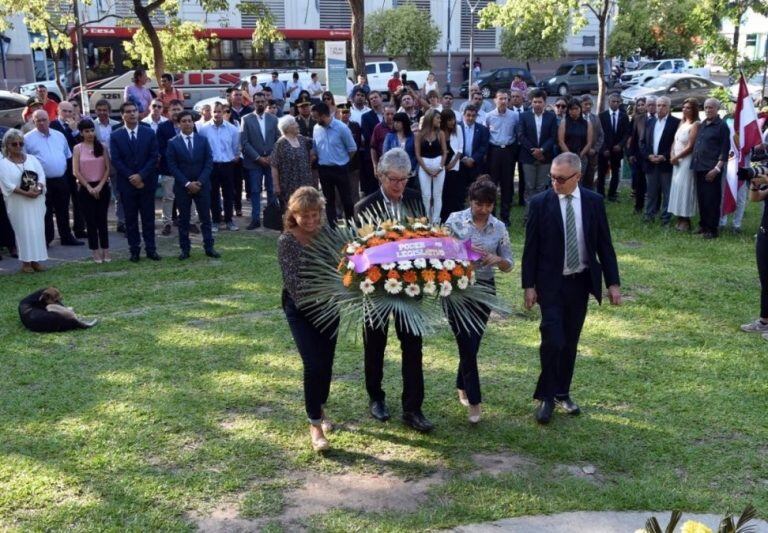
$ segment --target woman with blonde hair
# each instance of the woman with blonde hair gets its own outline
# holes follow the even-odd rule
[[[8,217],[15,234],[18,257],[22,264],[21,272],[28,273],[46,270],[38,263],[48,259],[44,227],[44,219],[46,210],[45,199],[45,191],[46,177],[42,166],[36,157],[24,153],[24,138],[19,130],[11,129],[4,134],[2,141],[2,152],[4,157],[0,161],[0,191],[3,195]]]
[[[422,119],[421,126],[414,143],[416,159],[418,164],[418,173],[419,183],[425,210],[431,223],[439,223],[442,206],[442,195],[445,178],[445,169],[447,154],[447,143],[445,134],[441,129],[441,113],[435,109],[429,109]]]
[[[324,407],[328,399],[337,338],[335,325],[321,331],[309,319],[300,304],[303,290],[300,274],[307,257],[307,249],[322,230],[324,224],[323,215],[325,201],[318,189],[308,186],[301,186],[290,196],[284,218],[284,231],[278,240],[278,258],[283,278],[282,306],[293,337],[302,360],[304,371],[303,375],[305,406],[310,425],[311,445],[315,451],[324,451],[330,447],[326,434],[333,429],[327,417]]]

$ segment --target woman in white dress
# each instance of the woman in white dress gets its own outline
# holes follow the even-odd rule
[[[684,101],[683,108],[683,118],[674,137],[670,162],[673,166],[673,170],[670,193],[668,211],[679,218],[676,227],[677,231],[690,231],[690,219],[697,214],[697,199],[694,173],[690,168],[692,153],[699,127],[699,107],[696,99],[689,98]]]
[[[9,219],[15,233],[19,259],[22,263],[21,272],[28,273],[45,270],[39,262],[48,260],[44,228],[44,218],[46,210],[45,199],[45,175],[41,164],[34,156],[25,154],[23,150],[24,138],[19,130],[11,129],[3,137],[3,157],[0,161],[0,190],[4,197]]]
[[[430,71],[422,88],[422,93],[426,98],[430,92],[434,91],[439,94],[438,82],[436,80],[435,74]]]

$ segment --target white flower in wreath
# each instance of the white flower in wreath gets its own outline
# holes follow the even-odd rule
[[[347,265],[347,269],[350,270],[355,270],[355,265],[352,261],[348,261]]]
[[[469,278],[466,276],[461,276],[457,281],[457,287],[462,290],[464,290],[468,287],[469,283]]]
[[[444,281],[440,283],[440,287],[439,294],[441,297],[446,297],[450,295],[452,291],[452,287],[451,283],[447,281]]]
[[[359,287],[361,291],[364,295],[368,295],[372,293],[375,289],[374,283],[368,278],[365,278],[361,283],[360,281]]]
[[[413,224],[412,227],[415,230],[422,230],[427,229],[430,227],[429,226],[422,223],[417,222]]]
[[[362,242],[366,242],[370,239],[374,237],[374,233],[370,233],[368,234],[360,237],[360,239]]]
[[[403,289],[402,282],[398,280],[394,279],[389,279],[385,282],[384,287],[385,291],[391,294],[395,295],[400,293]]]
[[[476,276],[474,271],[473,270],[470,274],[470,283],[471,285],[475,285],[476,281]]]
[[[436,285],[434,281],[429,281],[424,284],[423,289],[424,294],[429,295],[431,295],[430,296],[435,294],[437,289]]]
[[[462,261],[459,261],[462,266],[466,268],[467,267],[470,265],[470,262],[465,260],[460,260]]]
[[[418,269],[422,269],[426,268],[427,264],[427,263],[426,259],[422,258],[418,258],[414,260],[413,261],[413,266]]]
[[[385,270],[391,270],[396,268],[396,263],[392,262],[387,262],[389,263],[385,263],[381,264],[381,268]]]
[[[430,259],[430,264],[432,268],[437,269],[439,270],[443,268],[443,262],[438,259],[433,259]]]
[[[412,283],[406,287],[405,292],[409,297],[415,297],[419,295],[421,291],[419,285]]]
[[[377,229],[374,233],[375,236],[382,237],[386,234],[386,231],[382,229],[378,230]]]
[[[346,249],[346,253],[350,255],[354,254],[357,249],[362,245],[358,243],[353,241],[353,242],[349,243]]]
[[[443,268],[447,270],[452,270],[455,268],[456,264],[455,260],[449,259],[445,259],[443,262]]]
[[[399,261],[397,266],[398,270],[404,271],[409,270],[413,268],[413,264],[412,261],[408,260],[402,260],[404,261]]]
[[[401,232],[405,231],[406,228],[403,226],[399,224],[393,225],[391,229],[394,231]]]

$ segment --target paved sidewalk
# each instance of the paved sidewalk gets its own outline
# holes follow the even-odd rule
[[[500,533],[504,532],[515,533],[632,533],[644,527],[646,520],[652,516],[656,517],[662,529],[666,528],[671,512],[666,510],[656,512],[573,512],[557,514],[514,518],[485,523],[462,526],[447,531],[458,533]],[[675,531],[679,532],[683,523],[688,520],[692,520],[703,523],[716,532],[723,515],[707,514],[684,514]],[[768,523],[762,520],[756,520],[748,524],[754,527],[753,533],[768,533]]]

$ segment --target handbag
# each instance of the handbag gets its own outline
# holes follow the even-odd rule
[[[29,191],[34,189],[38,187],[38,174],[31,170],[23,169],[21,176],[21,181],[18,187],[23,191]]]
[[[275,201],[265,206],[263,216],[264,227],[270,229],[279,231],[283,231],[282,211],[280,203],[277,198]]]

